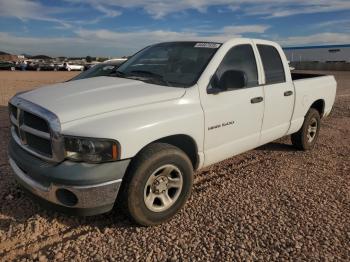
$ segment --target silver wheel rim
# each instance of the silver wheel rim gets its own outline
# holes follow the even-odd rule
[[[170,208],[176,201],[179,197],[182,189],[183,183],[183,176],[180,170],[174,165],[168,164],[161,167],[154,171],[148,179],[145,186],[144,191],[144,202],[148,209],[154,212],[161,212],[166,210]]]
[[[318,124],[316,118],[312,118],[308,127],[307,134],[307,138],[309,143],[311,143],[315,138],[316,137]]]

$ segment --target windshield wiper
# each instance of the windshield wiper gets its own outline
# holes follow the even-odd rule
[[[159,74],[154,73],[149,71],[143,70],[133,70],[129,72],[137,75],[144,76],[146,77],[149,76],[151,77],[151,79],[157,80],[167,85],[168,86],[170,86],[169,82],[165,80],[163,76]]]
[[[128,75],[123,72],[116,70],[115,71],[110,73],[109,76],[116,77],[127,78]]]
[[[140,75],[139,74],[154,76],[159,77],[164,77],[162,76],[161,75],[150,71],[142,70],[133,70],[129,72],[132,73]]]

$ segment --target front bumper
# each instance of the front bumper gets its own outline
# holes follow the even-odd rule
[[[54,209],[72,214],[83,215],[94,215],[110,211],[113,207],[125,172],[130,160],[98,164],[77,163],[69,161],[65,161],[59,164],[51,164],[44,161],[33,156],[21,148],[12,140],[9,146],[10,164],[15,174],[16,179],[27,191],[51,204]]]

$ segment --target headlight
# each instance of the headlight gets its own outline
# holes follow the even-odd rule
[[[63,139],[65,139],[65,146],[66,158],[70,160],[77,161],[82,161],[92,163],[96,163],[112,161],[118,160],[120,154],[119,145],[116,141],[110,140],[89,138],[75,137],[67,136]]]

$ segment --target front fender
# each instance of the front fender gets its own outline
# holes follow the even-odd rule
[[[196,88],[191,88],[182,98],[178,99],[118,110],[69,122],[62,125],[62,133],[66,135],[103,138],[115,139],[121,144],[121,159],[133,158],[142,148],[152,142],[168,136],[181,134],[190,136],[197,143],[198,152],[203,152],[204,130],[204,120],[203,113]]]

